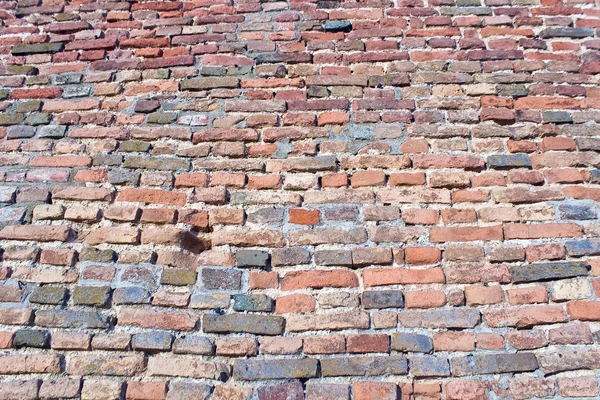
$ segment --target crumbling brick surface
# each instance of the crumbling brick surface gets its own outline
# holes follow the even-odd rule
[[[0,10],[0,399],[261,400],[458,400],[599,397],[600,344],[600,129],[600,38],[600,10],[593,0],[187,0],[180,1],[50,0],[4,0]]]

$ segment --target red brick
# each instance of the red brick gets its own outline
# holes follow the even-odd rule
[[[441,259],[441,250],[437,248],[433,247],[407,247],[405,250],[405,259],[407,264],[416,265],[420,265],[433,264],[439,262]]]
[[[361,382],[355,382],[353,385],[354,400],[392,400],[397,399],[398,393],[398,387],[395,383],[383,382],[374,382],[365,381]]]
[[[276,299],[276,306],[275,311],[277,314],[294,313],[302,313],[314,311],[316,307],[316,302],[314,298],[308,295],[300,294],[294,294],[290,295],[281,296]]]
[[[320,210],[292,209],[288,209],[289,217],[289,223],[293,224],[308,225],[315,225],[319,223],[320,219]]]
[[[327,271],[299,271],[289,272],[284,275],[281,281],[281,289],[285,291],[290,290],[294,290],[306,288],[315,288],[334,287],[338,288],[345,287],[358,287],[358,280],[356,274],[350,271],[338,270],[329,270]]]
[[[474,334],[470,332],[453,332],[450,331],[446,332],[438,332],[433,335],[434,351],[457,351],[461,352],[466,351],[474,351],[475,347],[475,341]]]
[[[167,381],[151,382],[141,382],[131,381],[127,383],[126,399],[137,400],[160,400],[166,398],[167,385]]]
[[[325,336],[310,336],[304,338],[304,352],[307,354],[329,354],[344,353],[346,349],[345,339],[343,335],[329,335]]]
[[[346,345],[348,353],[378,353],[383,352],[387,353],[389,350],[389,336],[386,334],[354,334],[352,335],[348,335],[346,339]]]

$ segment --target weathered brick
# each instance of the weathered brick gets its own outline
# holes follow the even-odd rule
[[[353,357],[346,357],[326,358],[321,360],[321,373],[323,377],[348,376],[367,376],[390,375],[404,375],[408,373],[408,362],[406,358],[402,356],[357,356]]]
[[[452,358],[452,367],[453,373],[457,376],[461,376],[479,374],[491,374],[513,372],[524,372],[533,371],[538,368],[538,362],[534,353],[521,353],[517,354],[496,354],[474,355]]]
[[[561,279],[579,276],[585,276],[589,273],[584,262],[556,262],[554,263],[538,263],[528,265],[524,264],[510,267],[512,281],[517,283],[539,281],[557,279]]]
[[[239,360],[234,363],[234,375],[237,379],[250,381],[270,379],[287,379],[310,378],[317,376],[318,360],[306,358],[304,359],[288,359],[266,360]]]
[[[265,316],[250,314],[231,314],[227,315],[209,314],[204,314],[203,319],[203,324],[205,332],[225,333],[232,332],[242,332],[267,335],[277,335],[283,333],[284,325],[284,318],[277,316]]]

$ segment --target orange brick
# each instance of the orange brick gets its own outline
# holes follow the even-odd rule
[[[320,210],[293,209],[289,209],[289,222],[293,224],[308,225],[315,225],[319,223],[320,219]]]

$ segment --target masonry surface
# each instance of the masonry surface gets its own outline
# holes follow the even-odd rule
[[[130,1],[0,0],[0,399],[171,400],[378,400],[600,398],[600,134],[600,6],[590,0],[288,0],[204,0],[145,2]]]

